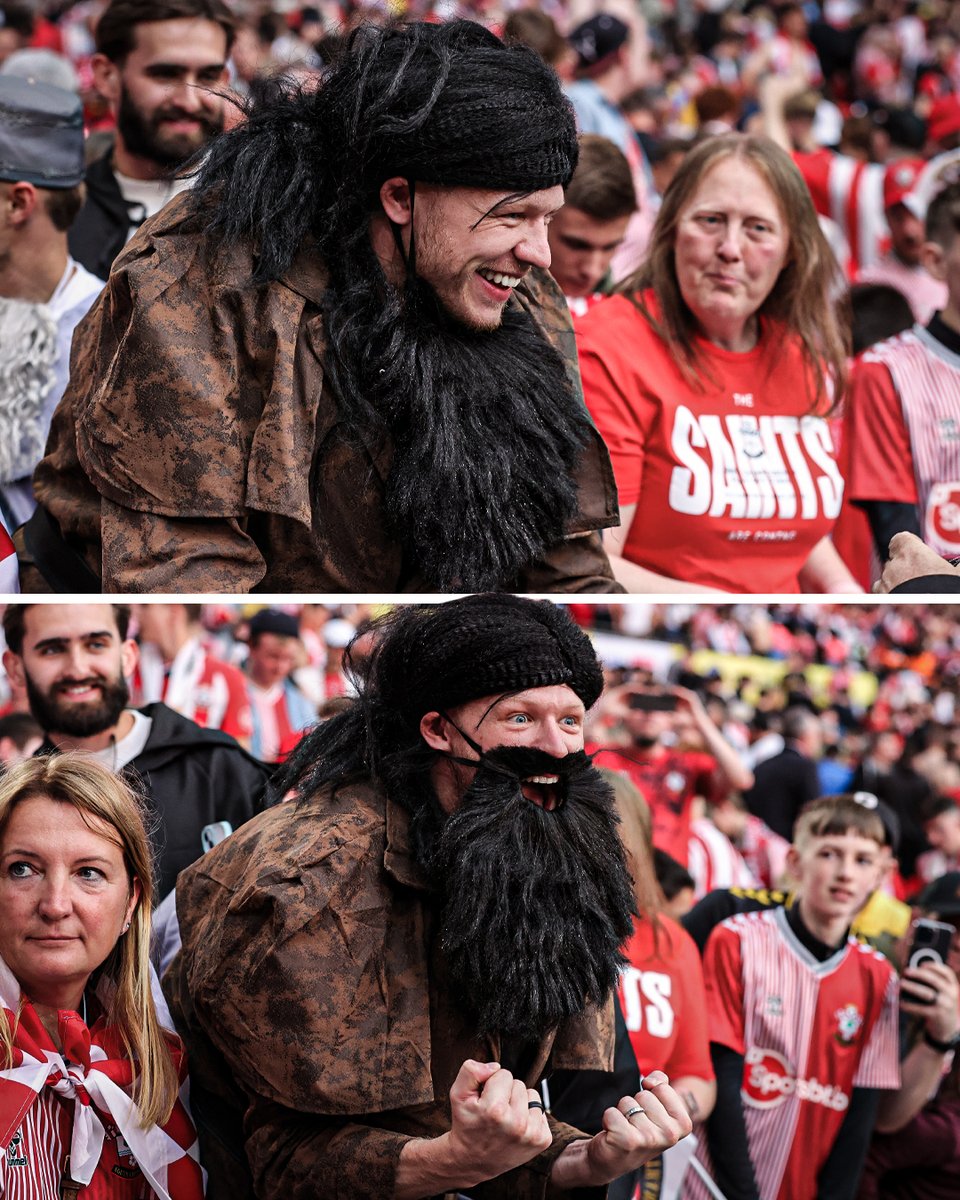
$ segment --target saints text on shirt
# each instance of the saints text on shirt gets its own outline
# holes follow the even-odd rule
[[[828,424],[821,418],[812,416],[735,414],[697,414],[682,404],[675,409],[670,445],[678,464],[671,472],[668,502],[673,511],[689,515],[730,516],[736,519],[795,519],[812,520],[822,516],[835,520],[840,511],[844,483],[833,456],[833,448]]]

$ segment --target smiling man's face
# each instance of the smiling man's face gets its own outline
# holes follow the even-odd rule
[[[104,64],[101,68],[109,98],[116,105],[119,131],[128,152],[171,170],[210,142],[224,127],[224,101],[221,94],[227,78],[227,39],[224,30],[214,22],[197,17],[146,22],[136,27],[134,48],[122,64]]]
[[[129,698],[125,680],[135,665],[136,652],[134,642],[120,638],[112,605],[31,605],[24,615],[24,637],[21,655],[7,655],[7,669],[25,682],[33,714],[45,731],[83,738],[111,727],[118,719]]]
[[[502,191],[418,184],[414,208],[415,266],[417,276],[431,288],[450,317],[474,330],[493,330],[500,325],[503,309],[520,282],[532,267],[549,268],[551,259],[546,227],[563,204],[563,190],[559,185],[518,197]]]
[[[433,720],[433,725],[444,744],[430,743],[458,759],[477,760],[476,750],[466,741],[467,736],[485,753],[501,747],[521,747],[539,750],[559,759],[584,748],[584,704],[569,686],[561,684],[528,689],[506,696],[488,696],[459,705],[446,714],[428,714],[424,721]],[[547,772],[521,781],[521,789],[526,799],[550,811],[560,803],[557,777]],[[463,763],[456,763],[463,789],[469,785],[473,772]]]

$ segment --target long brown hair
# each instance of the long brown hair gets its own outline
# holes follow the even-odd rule
[[[16,766],[0,779],[0,841],[16,805],[32,798],[45,798],[72,805],[96,833],[105,825],[121,847],[131,889],[136,879],[142,890],[130,920],[130,927],[98,970],[114,983],[116,989],[106,1016],[109,1023],[115,1027],[130,1061],[136,1065],[135,1098],[144,1128],[167,1121],[176,1101],[179,1084],[170,1053],[157,1019],[150,987],[149,957],[153,892],[151,853],[143,815],[144,807],[124,780],[84,753],[70,753],[32,759]],[[0,1059],[9,1067],[12,1062],[12,1046],[15,1032],[0,1009]]]
[[[768,138],[732,133],[705,139],[688,152],[666,192],[653,229],[647,256],[640,268],[616,289],[629,296],[670,348],[688,382],[697,387],[705,369],[695,341],[697,322],[681,296],[675,265],[675,241],[680,218],[706,174],[723,159],[735,157],[745,161],[757,171],[772,190],[789,233],[788,259],[771,291],[758,309],[758,315],[777,321],[801,340],[804,357],[816,382],[810,409],[827,408],[823,400],[839,401],[845,386],[849,331],[830,295],[838,274],[837,262],[820,228],[808,188],[789,155]],[[658,318],[648,311],[639,292],[652,288],[659,310]]]
[[[655,956],[659,954],[659,937],[664,928],[659,918],[664,903],[662,893],[657,882],[653,861],[652,822],[649,806],[639,789],[623,772],[607,768],[597,768],[612,789],[619,823],[618,831],[626,856],[628,869],[631,876],[637,912],[642,919],[648,919],[653,923]]]

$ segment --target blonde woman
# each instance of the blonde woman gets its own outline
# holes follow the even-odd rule
[[[150,850],[140,805],[124,781],[86,755],[66,754],[27,761],[0,778],[0,1194],[6,1200],[53,1200],[89,1196],[101,1200],[200,1200],[204,1192],[194,1130],[178,1096],[186,1069],[179,1039],[159,1026],[151,996],[148,958],[152,893]]]

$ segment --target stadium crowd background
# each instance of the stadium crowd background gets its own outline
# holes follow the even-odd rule
[[[950,606],[633,603],[626,605],[571,604],[572,615],[591,633],[606,668],[606,695],[590,715],[587,737],[592,746],[622,747],[622,759],[608,749],[598,764],[630,774],[632,737],[623,702],[634,692],[665,693],[677,686],[695,691],[722,737],[754,772],[762,761],[781,755],[800,713],[813,714],[816,734],[802,755],[816,764],[804,797],[860,789],[875,793],[893,809],[900,824],[899,871],[890,888],[903,899],[943,871],[960,867],[960,618]],[[338,710],[352,690],[343,657],[350,641],[382,607],[359,604],[258,605],[217,603],[202,605],[135,605],[131,632],[140,642],[140,662],[130,683],[133,706],[162,699],[201,724],[226,729],[267,763],[284,758],[308,726]],[[722,827],[724,841],[743,841],[724,804],[730,798],[743,809],[738,789],[713,785],[688,789],[678,829],[668,829],[664,846],[689,866],[678,832],[695,837],[696,896],[725,882],[779,884],[776,871],[744,871],[738,855],[724,852],[712,830]],[[0,675],[0,758],[9,762],[38,745],[39,728],[21,722],[30,702]],[[688,712],[669,712],[664,743],[678,750],[709,750]],[[787,799],[768,801],[748,791],[747,803],[788,840],[792,821]],[[229,674],[229,686],[214,686],[220,669]],[[259,648],[250,653],[251,621]],[[186,670],[193,672],[193,687],[183,687]],[[705,819],[712,852],[702,844]],[[362,661],[362,637],[354,650]]]

